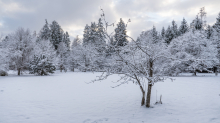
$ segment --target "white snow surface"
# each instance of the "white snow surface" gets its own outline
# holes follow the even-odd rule
[[[80,72],[74,72],[60,73],[58,72],[49,76],[40,76],[28,75],[16,76],[11,74],[6,77],[0,77],[0,123],[220,123],[220,77],[216,77],[210,74],[193,77],[186,76],[174,77],[175,81],[166,80],[165,82],[156,83],[153,87],[152,90],[151,104],[154,108],[147,108],[141,105],[141,93],[139,87],[132,83],[122,85],[116,88],[111,88],[117,84],[112,82],[117,80],[118,76],[115,75],[104,81],[86,84],[102,73]],[[163,105],[153,105],[156,101],[156,90],[157,92],[157,99],[161,93]]]

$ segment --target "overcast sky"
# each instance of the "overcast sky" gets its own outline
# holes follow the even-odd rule
[[[35,31],[39,32],[45,23],[46,18],[50,24],[54,19],[60,24],[64,31],[68,31],[71,37],[71,41],[76,35],[82,36],[85,25],[95,21],[97,22],[100,15],[100,6],[104,9],[107,21],[110,23],[114,22],[118,22],[122,18],[126,23],[129,18],[131,19],[131,23],[129,23],[127,30],[129,35],[135,38],[142,32],[140,31],[151,29],[154,25],[159,32],[164,25],[166,29],[169,24],[170,26],[172,20],[175,20],[179,26],[181,21],[183,17],[187,20],[188,24],[193,20],[199,11],[200,7],[205,7],[207,14],[207,20],[208,24],[213,24],[216,20],[217,15],[220,11],[220,0],[0,0],[0,33],[3,33],[5,35],[14,31],[19,27],[29,28],[31,31]]]

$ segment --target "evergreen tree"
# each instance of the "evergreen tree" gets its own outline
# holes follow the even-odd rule
[[[214,32],[212,27],[209,25],[208,26],[206,30],[205,30],[207,38],[208,39],[210,39]]]
[[[126,31],[127,33],[126,28],[126,26],[123,20],[121,18],[120,21],[117,25],[117,28],[115,30],[115,35],[114,36],[116,43],[117,46],[124,46],[128,43],[127,36]]]
[[[216,22],[213,26],[214,29],[219,33],[220,33],[220,14],[219,12],[217,19],[216,17]]]
[[[153,42],[156,43],[157,43],[159,38],[158,33],[156,30],[155,26],[153,26],[153,30],[152,28],[151,33],[153,38]]]
[[[192,27],[196,30],[202,30],[203,29],[203,25],[202,20],[198,18],[198,14],[191,24]]]
[[[179,29],[179,34],[182,35],[190,30],[189,29],[189,28],[187,23],[185,19],[183,17],[183,21],[182,21],[180,26]]]
[[[70,48],[70,41],[68,32],[67,32],[63,34],[63,41],[66,45],[69,50]]]
[[[56,50],[57,50],[59,43],[62,42],[63,38],[63,31],[59,24],[55,21],[54,20],[50,26],[51,34],[51,40],[50,40],[54,46]]]
[[[41,30],[40,31],[39,35],[38,40],[50,40],[51,39],[51,35],[49,25],[46,19],[45,21],[46,23],[45,24]]]
[[[71,49],[75,49],[73,48],[81,44],[81,41],[78,35],[77,34],[76,39],[75,37],[71,46]]]
[[[173,38],[177,38],[179,36],[179,32],[178,31],[176,22],[173,20],[172,23],[171,29],[173,34]]]
[[[48,73],[54,73],[55,69],[56,70],[55,66],[51,63],[45,55],[37,56],[35,55],[33,59],[30,63],[29,71],[31,75],[32,74],[42,75],[40,76],[44,75],[48,75]]]
[[[161,33],[161,36],[164,40],[165,36],[165,30],[163,26]]]
[[[66,71],[68,67],[68,62],[69,50],[65,43],[66,42],[60,42],[58,46],[57,52],[58,54],[57,59],[58,57],[58,67],[62,73],[62,70],[65,70]]]
[[[173,34],[174,34],[172,29],[170,27],[169,25],[165,33],[165,43],[170,44],[171,40],[175,37],[174,36]]]
[[[83,46],[87,45],[89,43],[90,35],[90,27],[88,25],[87,23],[84,29],[83,40]]]

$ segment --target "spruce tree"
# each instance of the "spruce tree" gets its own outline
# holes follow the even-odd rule
[[[191,24],[195,30],[202,30],[203,28],[203,24],[201,19],[199,19],[198,14]]]
[[[67,48],[70,49],[70,41],[68,32],[67,32],[63,34],[63,37],[62,42],[64,42]]]
[[[211,37],[211,35],[212,37],[214,32],[213,29],[209,24],[206,30],[205,30],[207,38],[208,39],[212,38]]]
[[[161,33],[161,36],[164,40],[165,36],[165,30],[163,26]]]
[[[41,30],[40,31],[39,35],[38,40],[50,40],[51,38],[51,33],[48,22],[46,21],[48,20],[45,20],[45,24]]]
[[[180,27],[179,28],[179,34],[182,35],[187,32],[189,31],[189,27],[186,20],[183,18],[183,22],[182,20]]]
[[[220,14],[219,12],[217,19],[216,17],[216,22],[213,26],[214,29],[219,33],[220,33]]]
[[[171,40],[175,37],[174,36],[173,34],[174,34],[172,29],[170,27],[169,25],[165,33],[165,43],[170,44]]]
[[[36,56],[36,54],[33,59],[30,63],[30,65],[29,70],[30,74],[42,75],[40,76],[44,75],[48,75],[48,73],[55,73],[53,72],[57,69],[56,68],[52,63],[52,61],[51,63],[45,55]]]
[[[117,28],[115,30],[115,35],[114,36],[116,43],[117,46],[124,46],[128,43],[127,36],[126,26],[123,20],[121,18],[120,21],[117,25]]]
[[[87,45],[89,43],[90,35],[90,25],[89,27],[87,23],[84,29],[83,40],[83,46]]]
[[[50,40],[54,46],[56,50],[57,50],[59,43],[62,42],[63,38],[63,31],[59,24],[55,21],[54,20],[50,26],[51,34],[51,40]]]
[[[153,28],[151,32],[153,38],[153,42],[156,43],[157,43],[159,37],[158,36],[158,31],[157,33],[156,29],[154,25]]]
[[[177,38],[179,36],[179,32],[178,31],[176,22],[173,20],[172,23],[171,29],[173,34],[173,38]]]

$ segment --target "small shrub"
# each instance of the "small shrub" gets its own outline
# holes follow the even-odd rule
[[[8,73],[6,71],[0,70],[0,76],[8,76]]]

